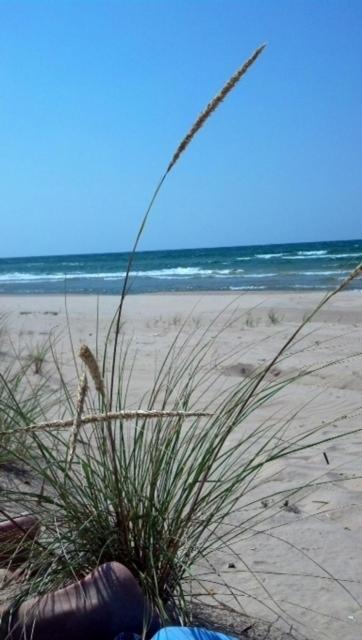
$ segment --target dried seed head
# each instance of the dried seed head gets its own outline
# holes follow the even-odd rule
[[[88,384],[87,377],[85,373],[83,373],[79,381],[77,396],[76,415],[79,420],[83,413],[85,400],[88,389]]]
[[[81,377],[79,382],[78,389],[76,409],[76,414],[74,420],[72,429],[70,434],[68,443],[67,464],[66,464],[68,471],[73,461],[78,437],[79,430],[81,426],[81,420],[84,409],[84,406],[88,388],[87,378],[85,372]]]
[[[360,263],[360,264],[356,266],[354,270],[340,283],[340,285],[327,296],[328,298],[335,295],[335,294],[344,289],[354,280],[362,276],[362,263]]]
[[[79,355],[81,359],[87,368],[93,380],[96,390],[101,394],[104,399],[105,395],[105,391],[104,382],[97,362],[93,354],[87,345],[83,344],[80,348]]]
[[[167,169],[166,174],[171,170],[196,134],[201,128],[207,120],[231,91],[260,55],[266,46],[264,43],[257,49],[255,51],[250,57],[234,74],[228,81],[221,90],[209,103],[197,119],[187,134],[178,147]]]
[[[344,287],[345,286],[351,282],[353,280],[361,276],[362,276],[362,263],[360,263],[347,277],[343,283]]]

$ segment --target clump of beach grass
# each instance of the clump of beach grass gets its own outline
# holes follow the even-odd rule
[[[273,325],[279,324],[283,320],[283,316],[280,315],[276,313],[274,309],[270,309],[267,314],[270,324]]]
[[[245,325],[249,328],[253,328],[258,324],[258,320],[255,318],[251,312],[250,310],[246,315],[245,320]]]
[[[43,343],[37,343],[34,347],[30,347],[26,356],[26,360],[27,364],[31,367],[35,375],[40,375],[42,374],[47,355],[49,351],[49,345],[45,342]]]
[[[24,359],[23,355],[16,352],[10,340],[10,353],[9,362],[3,360],[0,370],[0,464],[12,464],[14,460],[14,453],[20,444],[22,431],[24,427],[41,419],[53,404],[54,396],[49,389],[46,377],[38,377],[34,380],[34,375],[29,375],[33,370],[34,362],[28,358]],[[18,430],[21,437],[13,438],[13,430]],[[3,339],[9,346],[9,340],[4,329]]]

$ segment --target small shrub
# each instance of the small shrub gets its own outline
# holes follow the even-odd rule
[[[275,325],[280,323],[283,319],[283,316],[279,316],[273,309],[270,309],[268,312],[268,318],[271,325]]]
[[[182,318],[180,314],[176,314],[172,317],[171,322],[171,324],[176,328],[180,326],[182,321]]]
[[[49,346],[46,342],[42,344],[38,344],[34,347],[29,350],[29,352],[25,358],[27,365],[31,367],[35,375],[40,375],[43,371],[43,366],[46,360],[47,355],[49,351]]]
[[[246,314],[245,323],[245,325],[250,328],[257,326],[257,318],[256,320],[250,311]]]

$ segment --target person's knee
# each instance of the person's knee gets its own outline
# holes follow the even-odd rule
[[[131,572],[123,565],[115,561],[101,565],[81,580],[57,591],[52,592],[40,598],[25,601],[14,614],[11,624],[9,638],[16,640],[32,638],[34,640],[57,640],[65,637],[69,640],[75,640],[80,637],[85,637],[89,640],[112,640],[121,632],[141,634],[146,631],[146,636],[151,636],[160,627],[158,618],[153,616],[140,587]]]

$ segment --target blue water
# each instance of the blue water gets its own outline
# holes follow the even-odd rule
[[[164,251],[139,252],[136,256],[131,271],[130,293],[184,291],[327,290],[336,287],[356,265],[362,261],[362,240],[253,246]],[[52,293],[119,294],[126,269],[128,253],[106,254],[74,255],[0,259],[0,293],[17,293],[21,294]],[[351,283],[353,288],[362,290],[362,278]]]

